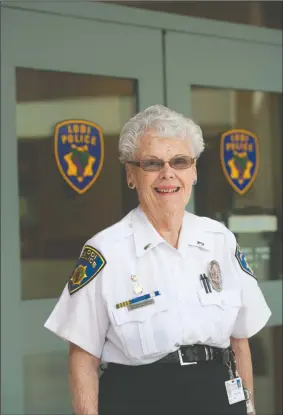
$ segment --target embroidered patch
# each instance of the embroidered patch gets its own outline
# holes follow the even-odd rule
[[[253,277],[257,280],[256,276],[255,276],[251,267],[250,267],[244,254],[241,250],[240,246],[237,243],[235,255],[238,262],[242,270]]]
[[[86,245],[70,278],[68,282],[68,287],[70,295],[76,292],[90,282],[103,268],[106,264],[106,260],[99,251],[92,247],[88,245]]]

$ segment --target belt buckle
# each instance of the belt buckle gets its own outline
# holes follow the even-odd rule
[[[178,349],[178,352],[180,364],[181,366],[190,365],[197,364],[197,362],[184,362],[182,354],[180,349]]]
[[[212,348],[210,346],[204,345],[205,354],[206,360],[207,361],[213,360],[213,355]]]

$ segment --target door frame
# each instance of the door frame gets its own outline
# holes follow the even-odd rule
[[[71,16],[84,19],[94,19],[98,21],[113,22],[129,25],[182,33],[197,34],[227,38],[233,40],[239,39],[264,44],[271,44],[282,45],[282,32],[279,30],[243,24],[238,24],[221,21],[184,16],[164,12],[147,10],[128,7],[121,5],[101,3],[99,2],[86,2],[83,0],[78,0],[68,3],[68,9],[62,0],[54,0],[50,2],[43,1],[33,2],[22,0],[4,0],[3,8],[12,8],[22,10],[29,10],[66,16]]]

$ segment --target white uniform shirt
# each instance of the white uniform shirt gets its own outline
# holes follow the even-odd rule
[[[136,208],[119,222],[88,240],[86,245],[93,247],[101,253],[106,261],[105,267],[89,282],[70,296],[68,284],[44,326],[62,338],[77,345],[91,354],[101,359],[102,363],[111,362],[130,365],[135,365],[151,363],[178,349],[180,345],[187,345],[199,343],[222,348],[229,347],[231,335],[235,338],[249,338],[265,326],[271,314],[255,278],[244,271],[235,255],[236,247],[236,238],[225,226],[213,220],[185,212],[178,249],[173,248],[156,231],[140,208]],[[222,290],[218,292],[212,288],[212,293],[206,293],[200,281],[200,274],[208,274],[209,263],[214,260],[219,263],[222,276]],[[116,309],[116,305],[131,299],[158,290],[161,295],[154,297],[154,304],[130,310],[126,306]],[[137,282],[143,289],[142,294],[134,293],[134,286]],[[131,275],[136,275],[138,281],[132,282]]]

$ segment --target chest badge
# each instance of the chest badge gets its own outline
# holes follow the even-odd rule
[[[220,266],[218,262],[214,260],[209,263],[208,274],[211,284],[212,287],[215,291],[220,292],[222,291],[222,278]]]

